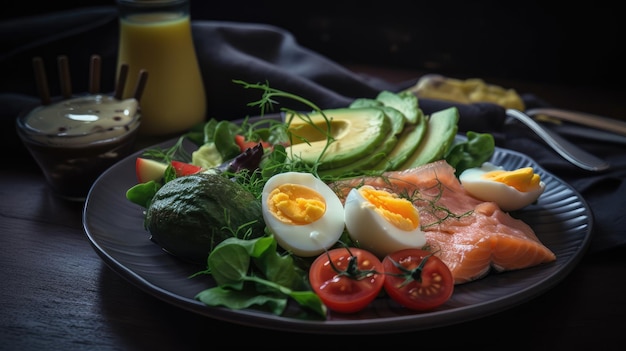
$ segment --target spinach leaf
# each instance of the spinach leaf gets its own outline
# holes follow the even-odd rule
[[[234,290],[219,286],[214,288],[204,290],[197,294],[195,298],[209,306],[222,306],[234,309],[243,309],[255,306],[260,306],[272,313],[278,315],[282,314],[287,305],[287,299],[284,297],[278,297],[267,295],[261,295],[255,289],[238,290]]]
[[[229,160],[234,158],[238,156],[241,152],[239,147],[235,141],[235,136],[238,130],[239,126],[229,121],[219,121],[215,127],[214,135],[213,140],[217,149],[221,153],[223,160]]]
[[[466,134],[467,140],[453,145],[445,156],[445,160],[456,170],[455,173],[457,177],[466,169],[475,167],[479,167],[485,162],[489,160],[495,151],[495,143],[493,135],[488,133],[477,133],[469,130]]]
[[[228,238],[216,246],[209,255],[207,261],[207,270],[196,274],[211,274],[216,282],[217,286],[200,292],[196,295],[197,299],[210,306],[222,305],[232,308],[245,308],[254,305],[259,305],[277,314],[282,314],[287,304],[287,298],[291,298],[302,306],[322,316],[326,316],[327,309],[316,294],[307,288],[306,279],[306,273],[295,265],[291,256],[282,256],[277,250],[277,244],[272,235],[254,239],[241,239],[234,237]],[[251,292],[250,283],[254,287]]]
[[[126,198],[130,201],[147,209],[154,196],[161,186],[162,185],[158,182],[151,180],[152,181],[137,184],[127,190],[126,194]]]

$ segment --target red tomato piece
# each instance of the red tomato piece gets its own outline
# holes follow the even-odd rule
[[[193,174],[198,173],[204,170],[202,167],[190,164],[183,162],[172,160],[171,163],[172,166],[175,170],[177,177]]]
[[[242,135],[236,135],[235,137],[235,141],[236,143],[239,147],[242,152],[246,151],[248,148],[252,148],[261,143],[264,148],[268,148],[271,146],[270,143],[263,141],[249,141],[244,139],[246,138]]]
[[[316,258],[309,269],[309,280],[313,290],[330,310],[345,313],[354,313],[364,308],[376,298],[382,289],[385,278],[382,262],[373,254],[368,251],[351,247],[332,249]]]
[[[452,295],[454,288],[454,280],[451,272],[445,263],[431,252],[420,249],[404,249],[388,255],[382,260],[386,276],[384,287],[387,294],[395,301],[401,305],[412,310],[421,311],[431,310],[445,303]]]

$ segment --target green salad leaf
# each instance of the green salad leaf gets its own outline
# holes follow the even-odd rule
[[[326,308],[317,295],[307,285],[306,273],[295,264],[292,257],[288,255],[281,255],[277,250],[277,244],[272,235],[259,238],[251,239],[228,238],[216,246],[209,255],[207,261],[207,270],[194,274],[209,274],[215,279],[217,286],[202,291],[196,295],[196,299],[210,306],[224,306],[235,309],[246,308],[259,305],[265,309],[269,309],[275,314],[280,315],[285,311],[289,297],[297,303],[320,316],[326,316]]]
[[[455,143],[450,149],[445,156],[445,160],[453,167],[455,168],[455,175],[458,177],[464,170],[475,167],[479,167],[491,158],[495,149],[495,143],[493,135],[486,133],[480,133],[469,131],[466,134],[467,140]]]

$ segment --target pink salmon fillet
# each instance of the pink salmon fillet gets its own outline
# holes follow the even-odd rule
[[[498,272],[522,269],[557,260],[555,254],[540,241],[531,227],[521,220],[513,218],[506,212],[502,211],[496,203],[478,200],[467,193],[456,177],[454,168],[442,160],[411,169],[384,173],[382,176],[363,177],[333,182],[329,184],[343,201],[352,188],[367,184],[379,189],[385,189],[410,199],[420,212],[422,229],[425,233],[428,246],[444,261],[452,272],[457,285],[482,278],[493,269]]]

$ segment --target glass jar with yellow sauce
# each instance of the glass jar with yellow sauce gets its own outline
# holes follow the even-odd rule
[[[205,120],[206,110],[206,97],[202,75],[197,58],[192,36],[189,0],[118,0],[120,30],[118,60],[118,72],[123,64],[128,65],[128,80],[125,85],[124,98],[130,97],[140,70],[147,70],[150,75],[149,81],[146,85],[141,99],[142,121],[139,131],[140,135],[161,136],[180,133]]]

